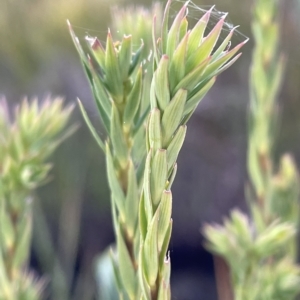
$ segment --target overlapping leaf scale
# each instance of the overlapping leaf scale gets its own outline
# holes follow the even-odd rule
[[[151,108],[146,139],[148,153],[144,176],[144,191],[140,208],[140,223],[142,235],[142,267],[147,269],[142,272],[141,284],[146,292],[144,298],[148,300],[150,287],[155,294],[156,299],[170,299],[169,277],[170,263],[169,259],[166,255],[172,230],[171,209],[172,198],[170,189],[175,177],[177,169],[176,161],[184,140],[186,132],[186,123],[196,108],[198,104],[215,82],[215,76],[232,64],[237,58],[236,53],[244,44],[244,42],[229,51],[230,40],[233,34],[233,29],[214,52],[214,48],[218,42],[224,22],[225,16],[221,17],[215,27],[204,38],[204,35],[211,11],[206,13],[191,31],[188,31],[187,12],[187,3],[181,8],[168,32],[169,9],[171,1],[169,0],[166,7],[162,28],[161,38],[157,40],[153,30],[154,55],[156,61],[154,65],[155,71],[150,92]],[[156,228],[157,217],[159,213],[162,218],[158,218],[158,228]],[[158,270],[156,268],[158,257]],[[156,254],[152,253],[156,248]],[[155,230],[152,229],[155,223]],[[154,271],[159,271],[156,275]]]
[[[221,33],[224,22],[224,17],[222,17],[211,31],[204,39],[200,44],[198,48],[187,58],[186,69],[186,74],[190,72],[192,70],[203,61],[209,57],[218,40],[220,33]]]
[[[203,38],[203,36],[209,20],[210,18],[211,10],[209,10],[201,17],[197,23],[193,28],[190,33],[189,39],[188,42],[188,47],[187,54],[189,58],[193,52],[194,53],[197,49]]]
[[[110,92],[113,96],[114,100],[119,104],[123,101],[123,84],[119,62],[115,47],[110,32],[109,32],[107,36],[105,56],[105,68],[106,72],[105,77],[105,81],[106,85]]]
[[[168,33],[167,34],[167,40],[166,53],[168,57],[172,57],[178,45],[179,39],[180,26],[183,18],[184,18],[186,14],[187,2],[181,9],[178,14],[177,14],[173,23]]]
[[[186,33],[184,37],[176,49],[170,63],[169,72],[173,76],[170,76],[170,84],[169,88],[172,92],[173,91],[175,87],[183,78],[185,74],[185,70],[186,56],[187,43],[189,39],[189,33]]]

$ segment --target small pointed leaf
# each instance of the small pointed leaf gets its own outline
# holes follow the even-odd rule
[[[120,227],[117,233],[117,245],[118,257],[119,269],[121,277],[121,280],[123,284],[124,288],[128,294],[130,299],[134,299],[136,288],[136,277],[135,270],[133,265],[124,240],[121,231]]]
[[[160,215],[159,214],[158,229],[158,249],[160,253],[162,246],[165,239],[165,235],[168,229],[170,223],[172,210],[172,195],[171,191],[167,191],[165,190],[162,195],[161,200],[159,207]]]
[[[186,126],[180,126],[170,144],[167,149],[168,167],[168,171],[172,167],[176,161],[180,150],[183,144],[185,138],[186,132]]]
[[[186,68],[186,72],[188,73],[204,61],[209,57],[218,39],[222,29],[224,22],[224,20],[225,16],[223,16],[216,25],[208,35],[203,41],[195,52],[187,59]]]
[[[122,41],[121,46],[119,53],[119,60],[121,72],[121,77],[123,81],[124,82],[128,77],[131,62],[132,50],[132,39],[131,35],[127,36],[124,36]]]
[[[161,141],[161,134],[160,115],[160,110],[156,109],[154,109],[150,112],[149,127],[148,126],[149,134],[149,144],[150,148],[152,148],[154,152],[158,149],[161,149],[162,142]]]
[[[96,130],[92,124],[82,104],[80,100],[78,98],[78,103],[82,114],[84,119],[92,134],[94,138],[99,146],[103,151],[105,154],[105,146],[103,142],[97,133]]]
[[[145,261],[145,270],[144,270],[146,277],[148,283],[150,287],[154,287],[158,273],[159,266],[158,263],[158,253],[157,236],[158,222],[159,214],[159,210],[157,210],[150,223],[147,231],[147,235],[144,243],[143,252],[143,257]]]
[[[96,61],[99,65],[102,71],[106,70],[105,69],[105,52],[104,48],[103,48],[101,43],[98,38],[95,38],[92,43],[91,46],[91,51]]]
[[[130,160],[128,168],[128,183],[126,199],[125,203],[126,223],[128,234],[130,238],[133,238],[136,226],[138,215],[139,198],[138,193],[138,189],[136,176],[134,166],[132,161]]]
[[[190,57],[197,49],[202,40],[206,27],[210,18],[211,10],[214,8],[212,7],[211,9],[204,14],[191,31],[189,37],[187,51],[187,56]]]
[[[160,61],[157,69],[155,73],[154,74],[154,84],[153,88],[154,88],[158,105],[160,109],[164,110],[170,100],[170,93],[168,76],[168,72],[169,58],[165,55],[164,54]]]
[[[141,100],[142,92],[142,67],[140,67],[133,86],[131,91],[126,102],[125,110],[124,113],[124,117],[123,122],[124,120],[124,126],[129,127],[129,128],[133,125],[132,122],[139,108]]]
[[[196,108],[199,103],[204,97],[211,88],[215,82],[216,78],[214,77],[208,81],[196,94],[189,99],[188,100],[184,108],[184,113],[182,114],[186,115],[188,114]]]
[[[151,162],[152,150],[150,150],[147,156],[145,167],[144,177],[143,194],[143,200],[145,205],[145,209],[147,214],[147,222],[149,223],[153,214],[153,210],[151,196],[151,188],[150,184],[151,180]]]
[[[185,65],[186,51],[187,43],[189,36],[188,32],[180,43],[178,47],[177,47],[173,56],[171,60],[170,66],[170,70],[169,72],[171,76],[170,77],[170,86],[171,94],[173,94],[173,91],[176,86],[183,78],[185,74]]]
[[[107,37],[105,57],[106,75],[106,84],[110,92],[113,96],[114,100],[118,103],[121,103],[123,100],[123,83],[122,81],[120,68],[118,58],[110,32],[108,32]]]
[[[121,187],[116,175],[112,157],[109,146],[106,142],[106,156],[107,172],[108,180],[110,188],[111,191],[114,196],[113,198],[115,202],[119,212],[121,219],[125,220],[125,216],[124,208],[125,198],[124,193]]]
[[[180,88],[188,90],[189,92],[194,89],[196,85],[204,79],[203,74],[205,70],[211,59],[210,57],[205,60],[192,71],[185,76],[176,87],[175,90],[176,93]]]
[[[127,164],[128,152],[128,148],[124,139],[124,135],[122,130],[121,121],[119,113],[115,104],[113,102],[112,107],[112,112],[111,123],[110,128],[111,126],[111,132],[110,137],[113,147],[115,153],[118,160],[123,168],[125,168]]]
[[[179,89],[178,91],[170,102],[168,106],[166,108],[163,115],[161,124],[163,145],[162,143],[163,148],[165,148],[169,143],[176,129],[178,128],[183,117],[183,113],[185,104],[186,103],[187,91],[182,89]]]
[[[167,163],[166,150],[160,149],[158,149],[155,154],[152,160],[151,169],[151,179],[150,183],[151,191],[151,197],[154,210],[158,205],[162,196],[162,193],[165,187],[167,179]]]
[[[179,41],[179,37],[180,27],[182,21],[185,16],[188,2],[186,2],[176,16],[169,31],[167,35],[167,45],[166,52],[167,56],[171,58],[172,57],[177,46]]]

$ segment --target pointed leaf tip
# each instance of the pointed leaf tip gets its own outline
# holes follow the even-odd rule
[[[98,38],[94,38],[92,42],[91,43],[91,48],[96,51],[99,49],[104,50],[101,43]]]

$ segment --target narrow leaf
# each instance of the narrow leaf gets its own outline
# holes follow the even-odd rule
[[[227,63],[220,68],[216,70],[216,71],[209,75],[209,77],[211,77],[216,76],[223,72],[236,62],[241,55],[243,53],[240,53],[233,58]]]
[[[217,70],[218,70],[228,61],[236,54],[245,43],[244,41],[243,43],[241,43],[227,53],[223,55],[208,65],[204,73],[203,72],[203,77],[206,78],[210,76],[211,74],[215,74]]]
[[[165,235],[168,229],[170,223],[172,210],[172,195],[171,191],[167,191],[165,190],[162,194],[161,201],[159,206],[160,216],[159,214],[158,229],[158,251],[160,252],[164,241],[165,239]]]
[[[166,261],[168,261],[167,254],[168,249],[171,236],[172,230],[173,221],[174,220],[170,219],[168,228],[165,234],[164,239],[160,253],[159,260],[159,266],[163,266]]]
[[[189,92],[194,89],[196,85],[204,79],[203,76],[203,74],[207,66],[211,59],[210,57],[205,60],[198,66],[192,71],[185,76],[176,87],[175,90],[176,93],[179,89],[185,89],[189,91]]]
[[[119,113],[115,104],[113,102],[112,106],[111,129],[110,137],[113,147],[113,148],[118,160],[123,168],[125,168],[127,164],[128,152],[128,148],[125,140],[124,139],[124,135],[122,130],[121,121]]]
[[[198,65],[200,64],[207,59],[210,55],[218,39],[224,23],[224,18],[227,16],[223,16],[209,34],[203,41],[195,52],[187,59],[186,68],[186,73],[190,72],[192,70]]]
[[[166,54],[171,58],[177,46],[179,41],[179,37],[180,27],[182,21],[185,16],[186,12],[186,7],[187,9],[188,2],[186,2],[178,13],[174,20],[170,29],[167,35],[167,43]]]
[[[154,109],[150,112],[149,127],[148,125],[149,137],[149,144],[150,148],[152,148],[154,152],[158,149],[160,149],[162,144],[161,139],[161,133],[160,116],[160,112],[158,109]]]
[[[216,78],[214,77],[208,81],[196,94],[189,99],[188,100],[184,108],[184,113],[182,114],[186,115],[188,114],[196,108],[199,103],[204,97],[211,88],[215,82]]]
[[[176,161],[180,150],[183,144],[185,138],[186,132],[186,126],[180,126],[170,144],[167,149],[168,167],[168,171],[172,167]]]
[[[141,236],[142,241],[144,241],[146,237],[147,231],[147,214],[145,210],[146,210],[145,202],[144,197],[144,193],[142,193],[139,206],[139,225]]]
[[[140,42],[142,42],[140,47],[135,53],[132,57],[130,66],[128,76],[131,76],[139,65],[141,61],[142,57],[142,53],[143,51],[144,45],[143,41]]]
[[[170,79],[170,84],[171,96],[173,93],[173,91],[176,86],[183,78],[185,74],[185,67],[186,51],[187,43],[189,36],[188,32],[180,43],[178,47],[177,47],[173,56],[171,60],[169,73],[171,74]]]
[[[168,180],[168,184],[166,186],[166,190],[171,190],[171,188],[177,173],[177,163],[175,163],[173,169],[171,166],[171,169],[169,171],[170,175]]]
[[[125,127],[129,128],[133,125],[132,122],[139,108],[141,100],[142,92],[142,67],[140,67],[133,86],[131,91],[127,99],[124,114],[123,120],[124,124]]]
[[[184,17],[181,22],[179,32],[179,41],[180,41],[184,38],[187,33],[188,26],[188,22],[186,17]]]
[[[143,125],[145,124],[146,119],[149,115],[150,110],[150,106],[148,106],[143,113],[139,118],[138,122],[136,123],[132,133],[133,137],[136,135],[142,126]]]
[[[144,243],[143,252],[143,258],[145,261],[145,270],[144,270],[148,284],[149,284],[150,288],[155,286],[156,279],[158,274],[159,265],[158,264],[158,253],[157,236],[158,222],[159,214],[159,210],[157,210],[151,221],[150,225],[149,225],[146,238]]]
[[[156,36],[156,17],[155,15],[153,19],[152,32],[152,40],[154,56],[153,61],[153,71],[155,72],[159,63],[159,57],[158,42]]]
[[[230,31],[226,38],[223,41],[216,51],[215,50],[212,56],[212,62],[219,58],[219,57],[224,51],[224,49],[226,53],[227,51],[226,47],[227,48],[229,49],[231,44],[230,40],[235,30],[235,29],[239,26],[235,27],[231,30]]]
[[[88,127],[94,138],[99,146],[103,151],[105,154],[105,146],[103,142],[99,136],[98,135],[87,114],[80,100],[78,98],[78,103],[82,114],[85,121]]]
[[[105,69],[105,52],[104,48],[103,48],[101,43],[98,38],[95,38],[91,44],[91,51],[96,61],[99,65],[102,71],[106,70]]]
[[[186,103],[187,91],[182,89],[179,89],[172,100],[171,100],[169,104],[166,108],[163,114],[161,125],[162,131],[162,147],[165,148],[169,143],[176,129],[178,128],[183,117],[183,113],[185,104]]]
[[[168,75],[168,70],[169,60],[168,56],[164,55],[163,56],[160,61],[157,69],[155,73],[154,74],[154,84],[153,88],[155,89],[155,94],[157,98],[157,102],[160,109],[164,110],[170,100],[170,93]]]
[[[151,218],[153,215],[153,210],[151,196],[151,188],[150,184],[151,178],[151,162],[152,150],[149,150],[146,161],[145,167],[144,178],[143,193],[144,195],[143,200],[145,205],[145,209],[147,214],[147,224],[150,223]]]
[[[128,36],[124,36],[122,41],[121,46],[119,53],[119,61],[121,73],[121,76],[123,83],[128,77],[131,61],[132,51],[132,36],[130,35]]]
[[[119,63],[115,47],[112,38],[110,31],[107,35],[106,48],[105,62],[106,70],[105,68],[106,78],[106,84],[110,91],[113,96],[114,100],[118,103],[121,103],[123,100],[123,85]]]
[[[210,18],[210,16],[211,12],[214,7],[211,8],[211,9],[204,14],[193,28],[190,33],[189,37],[188,44],[187,56],[190,57],[197,49],[202,40],[206,27]]]
[[[92,84],[94,88],[94,94],[96,102],[102,121],[102,122],[106,124],[104,125],[109,128],[109,127],[110,126],[105,123],[110,123],[106,120],[109,120],[109,116],[111,115],[111,101],[109,96],[103,85],[103,84],[94,72],[93,73],[93,80]],[[103,115],[102,110],[105,112],[106,116],[104,118]]]
[[[124,288],[128,294],[130,299],[134,299],[135,295],[136,287],[136,277],[135,270],[133,265],[124,240],[121,231],[120,227],[117,233],[117,245],[118,257],[119,269],[121,277],[121,278]]]
[[[168,31],[169,33],[169,15],[170,7],[172,0],[168,0],[168,1],[165,8],[162,25],[162,30],[161,34],[162,42],[162,53],[165,54],[167,53]],[[155,39],[152,41],[156,43],[156,39]],[[158,61],[157,62],[158,64]]]
[[[146,280],[144,272],[146,269],[146,264],[143,253],[143,245],[141,245],[139,259],[139,267],[138,272],[141,290],[142,290],[142,295],[141,300],[151,300],[150,292],[150,288]]]
[[[134,235],[135,230],[138,216],[138,212],[139,200],[137,182],[134,166],[131,160],[130,160],[128,168],[128,183],[126,199],[125,204],[126,224],[129,237],[132,239]]]
[[[122,220],[125,220],[125,214],[124,210],[125,198],[124,193],[121,187],[116,175],[112,157],[108,143],[106,143],[106,155],[107,173],[109,185],[113,195],[114,197],[111,199],[114,200],[119,212],[120,216]]]
[[[166,150],[160,149],[158,149],[155,154],[152,160],[151,169],[151,179],[150,183],[151,191],[151,198],[154,209],[154,211],[157,207],[159,203],[162,196],[163,191],[165,187],[167,179],[167,163]]]

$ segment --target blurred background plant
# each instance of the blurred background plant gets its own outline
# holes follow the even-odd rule
[[[244,197],[247,133],[246,115],[248,80],[248,68],[251,58],[250,52],[253,41],[250,28],[252,14],[251,1],[194,0],[188,10],[196,21],[215,3],[217,9],[213,15],[216,21],[220,16],[217,11],[228,11],[232,23],[241,25],[239,31],[250,37],[250,44],[244,48],[243,55],[224,75],[220,75],[214,87],[201,104],[190,121],[190,128],[178,162],[179,170],[173,190],[174,199],[185,199],[174,203],[173,216],[175,221],[171,243],[173,296],[179,299],[216,299],[211,258],[202,247],[198,235],[198,230],[203,222],[221,220],[233,206],[246,207]],[[34,244],[32,249],[31,264],[35,269],[52,277],[53,269],[57,271],[55,291],[62,291],[62,296],[53,299],[66,299],[63,286],[71,286],[72,299],[90,299],[95,290],[92,268],[94,257],[113,242],[113,231],[110,211],[109,192],[105,172],[99,173],[99,169],[104,169],[104,160],[85,126],[81,126],[75,134],[55,152],[53,157],[54,167],[52,171],[53,180],[37,190],[38,196],[44,201],[35,203],[35,209],[42,212],[43,220],[34,220],[40,225],[34,227]],[[0,0],[1,11],[0,92],[7,95],[9,107],[14,104],[12,99],[19,99],[23,94],[42,96],[48,91],[66,96],[66,103],[74,102],[77,97],[81,98],[100,136],[104,131],[99,123],[89,88],[67,29],[66,19],[70,20],[77,35],[82,42],[86,35],[97,36],[102,42],[106,37],[106,27],[112,27],[110,10],[113,6],[124,7],[138,4],[150,8],[152,4],[149,0],[137,1],[120,1],[88,0],[68,1],[24,0],[20,2]],[[300,43],[298,12],[299,0],[285,0],[280,8],[283,16],[281,43],[287,58],[286,75],[279,98],[282,114],[275,150],[275,160],[287,150],[293,154],[298,165],[300,160],[299,131],[300,127],[299,108],[300,91],[299,87],[300,67],[299,47]],[[72,120],[82,120],[76,107]],[[233,43],[245,38],[235,33]],[[48,237],[42,227],[46,224],[49,230]],[[49,299],[53,291],[48,283]],[[210,28],[216,23],[212,17]],[[176,9],[171,8],[172,15]]]
[[[248,160],[248,168],[249,182],[246,186],[246,195],[251,214],[251,220],[240,212],[236,211],[231,214],[231,218],[225,221],[224,227],[207,225],[203,230],[208,239],[208,247],[216,254],[224,257],[229,266],[233,293],[232,299],[294,299],[300,290],[300,267],[296,265],[297,257],[297,234],[299,223],[300,206],[299,201],[299,178],[297,168],[290,154],[285,154],[279,158],[279,164],[274,159],[274,148],[276,135],[279,124],[277,99],[284,73],[285,61],[279,49],[280,45],[280,27],[279,1],[269,0],[255,0],[254,5],[254,16],[252,24],[255,46],[253,52],[250,76],[250,90]],[[224,292],[220,287],[219,294],[219,299],[230,299],[224,297]]]
[[[34,198],[34,189],[47,182],[51,165],[48,161],[49,157],[61,142],[74,131],[75,127],[70,127],[64,135],[61,133],[70,117],[72,106],[63,109],[63,99],[53,99],[47,98],[40,106],[36,98],[30,104],[26,98],[16,110],[12,121],[5,98],[1,100],[0,107],[1,124],[0,161],[1,168],[0,179],[0,229],[0,299],[19,299],[30,300],[41,299],[41,294],[45,279],[39,279],[28,267],[28,261],[30,253],[32,230],[32,210]]]

